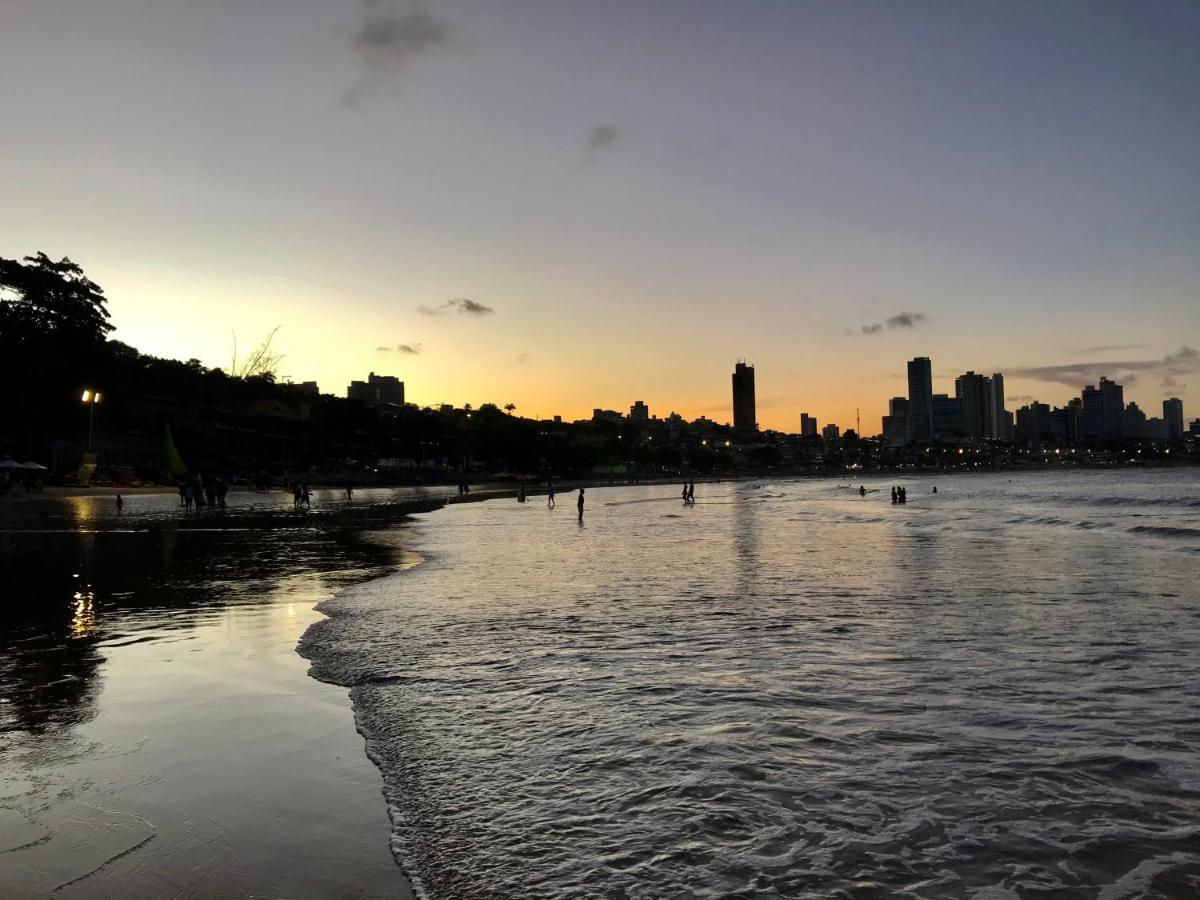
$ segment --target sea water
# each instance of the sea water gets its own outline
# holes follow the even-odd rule
[[[556,510],[539,497],[457,505],[418,518],[407,540],[424,562],[338,595],[301,644],[318,677],[351,686],[357,722],[384,777],[394,853],[428,898],[947,897],[1195,896],[1200,889],[1200,472],[1138,470],[871,480],[850,485],[827,479],[697,484],[695,506],[683,505],[676,485],[588,489],[582,524],[571,492],[560,489]],[[908,504],[891,504],[890,485],[906,484]]]

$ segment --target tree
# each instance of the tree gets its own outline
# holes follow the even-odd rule
[[[84,275],[83,270],[66,256],[56,262],[40,251],[34,256],[25,257],[23,262],[0,257],[0,341],[7,350],[15,345],[67,338],[73,343],[100,344],[113,328],[103,290]]]
[[[230,375],[235,378],[245,379],[259,377],[272,382],[276,380],[277,369],[284,355],[272,352],[272,341],[282,326],[275,326],[245,360],[238,360],[236,331],[233,333]]]
[[[511,416],[517,407],[514,403],[510,402],[503,407],[508,413]]]

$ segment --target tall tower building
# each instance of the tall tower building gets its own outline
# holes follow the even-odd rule
[[[909,441],[914,442],[927,442],[933,439],[933,397],[931,363],[929,357],[918,357],[908,362],[909,409],[908,413]]]
[[[808,437],[815,437],[818,432],[818,423],[816,418],[810,416],[806,413],[802,413],[800,418],[801,430],[801,436]]]
[[[1182,401],[1178,398],[1170,398],[1163,401],[1163,418],[1166,425],[1167,439],[1171,441],[1177,441],[1182,439],[1184,432],[1184,419]]]
[[[743,361],[739,361],[735,366],[735,370],[732,377],[733,411],[733,424],[735,428],[746,430],[757,430],[755,391],[755,374],[753,366],[747,364]]]
[[[1123,387],[1106,378],[1102,377],[1099,382],[1098,388],[1103,396],[1103,433],[1106,440],[1120,441],[1124,436],[1125,408],[1123,397]]]
[[[990,411],[991,405],[990,384],[987,378],[972,371],[958,377],[955,382],[956,397],[962,404],[963,434],[971,440],[979,440],[989,436],[992,429]]]
[[[1005,403],[1005,395],[1004,378],[1001,373],[994,373],[990,380],[991,406],[991,432],[988,436],[995,440],[1006,441],[1011,441],[1012,435],[1008,433]]]

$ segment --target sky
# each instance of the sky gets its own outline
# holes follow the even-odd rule
[[[1182,396],[1189,419],[1200,410],[1200,6],[1193,2],[802,2],[794,0],[8,0],[0,5],[0,256],[71,256],[108,294],[117,338],[144,352],[229,367],[234,335],[243,351],[278,326],[279,375],[339,394],[369,371],[402,377],[412,403],[516,403],[517,414],[571,419],[645,400],[654,414],[731,420],[730,372],[739,358],[756,365],[759,424],[797,432],[802,413],[876,434],[888,397],[906,393],[905,360],[931,356],[936,390],[953,394],[953,377],[967,370],[1005,373],[1010,410],[1034,398],[1058,406],[1103,374],[1124,381],[1127,397],[1160,416],[1163,396]]]

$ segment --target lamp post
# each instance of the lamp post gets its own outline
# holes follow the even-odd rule
[[[81,401],[85,404],[89,406],[89,422],[87,452],[90,454],[92,450],[95,406],[101,401],[101,392],[88,389],[82,391]]]

